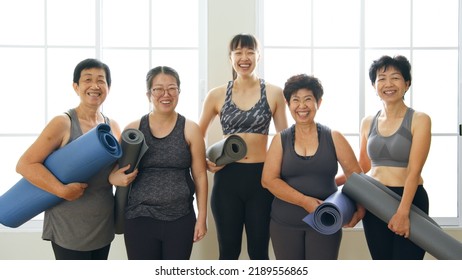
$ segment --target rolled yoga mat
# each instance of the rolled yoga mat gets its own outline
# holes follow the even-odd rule
[[[137,168],[140,160],[147,150],[148,148],[143,133],[136,129],[127,129],[122,132],[121,140],[121,144],[123,155],[118,161],[119,168],[130,164],[130,168],[125,173],[127,174],[133,172],[133,170]],[[116,186],[115,197],[115,234],[124,234],[124,212],[131,186],[124,187]]]
[[[355,203],[346,195],[342,193],[341,186],[336,192],[331,195],[311,213],[306,216],[303,220],[306,223],[321,234],[328,235],[334,234],[350,221],[356,209]]]
[[[43,163],[61,182],[65,184],[73,182],[85,182],[95,175],[103,168],[115,162],[122,154],[121,148],[116,138],[111,134],[109,125],[105,124],[101,124],[59,149],[50,154]],[[63,199],[56,196],[35,186],[23,178],[0,197],[0,223],[6,226],[15,228],[20,226],[37,215],[63,201]]]
[[[411,227],[409,239],[437,259],[450,260],[462,260],[462,243],[457,240],[446,233],[439,227],[435,221],[422,211],[418,211],[416,206],[412,206],[410,214],[410,227]],[[343,187],[342,191],[353,200],[362,205],[369,211],[387,224],[399,206],[400,199],[383,190],[387,188],[383,184],[364,174],[353,173],[349,178]]]
[[[207,148],[206,153],[207,158],[214,163],[219,166],[225,165],[239,160],[245,157],[247,153],[247,147],[245,142],[240,136],[236,135],[231,135],[219,141]]]

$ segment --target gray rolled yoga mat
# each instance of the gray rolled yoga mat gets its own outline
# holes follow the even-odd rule
[[[119,168],[130,164],[130,168],[125,173],[127,174],[133,172],[133,170],[137,168],[140,160],[147,150],[148,148],[143,133],[136,129],[127,129],[122,132],[121,139],[121,148],[123,152],[122,157],[118,161]],[[116,186],[115,197],[115,210],[114,214],[115,218],[115,234],[124,234],[124,211],[128,198],[128,196],[131,186],[126,187]]]
[[[416,206],[411,207],[410,217],[411,229],[409,239],[433,256],[437,259],[448,260],[462,260],[462,243],[457,240],[446,233],[439,227],[435,221],[422,211],[420,211]],[[386,188],[383,184],[364,174],[353,173],[349,178],[341,191],[358,203],[362,205],[369,211],[375,215],[387,224],[398,208],[400,199],[386,191],[384,191]]]
[[[225,165],[239,160],[245,157],[247,153],[247,147],[245,142],[240,136],[236,135],[231,135],[226,138],[219,141],[207,148],[206,153],[207,158],[218,166]]]
[[[351,220],[356,209],[355,203],[346,195],[342,191],[342,186],[336,192],[327,198],[311,213],[302,220],[320,233],[326,235],[330,235],[335,233],[339,230]]]

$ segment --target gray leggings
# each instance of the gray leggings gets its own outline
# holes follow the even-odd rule
[[[305,229],[298,229],[282,225],[272,220],[270,221],[270,235],[275,255],[277,260],[334,260],[338,258],[339,250],[342,237],[342,230],[340,230],[336,233],[331,235],[324,235],[319,233],[310,227],[309,226]]]

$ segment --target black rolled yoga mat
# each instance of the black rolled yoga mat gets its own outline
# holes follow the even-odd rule
[[[225,165],[239,160],[245,157],[247,153],[247,147],[245,142],[240,136],[236,135],[231,135],[219,141],[207,148],[206,153],[207,158],[218,166]]]
[[[130,173],[138,167],[139,162],[147,150],[148,148],[143,133],[136,129],[127,129],[122,132],[121,140],[121,144],[123,155],[118,161],[119,168],[123,167],[130,164],[130,168],[125,173]],[[116,186],[115,197],[115,210],[114,214],[115,218],[115,234],[124,234],[124,212],[131,186],[124,187]]]
[[[101,124],[94,128],[63,147],[55,151],[47,157],[44,164],[61,182],[65,184],[73,182],[85,182],[98,173],[102,169],[112,164],[122,156],[122,150],[116,138],[111,134],[109,125],[105,124]],[[63,199],[56,196],[33,185],[23,178],[0,197],[0,223],[6,226],[15,228],[20,226],[37,215],[63,201]]]
[[[437,259],[448,260],[462,260],[462,243],[449,235],[442,230],[434,220],[418,208],[413,206],[410,213],[410,219],[411,227],[409,239]],[[362,205],[369,211],[385,222],[388,223],[391,218],[394,214],[399,205],[400,198],[393,195],[385,191],[386,187],[384,185],[367,175],[354,173],[349,178],[343,187],[342,191],[353,200]]]

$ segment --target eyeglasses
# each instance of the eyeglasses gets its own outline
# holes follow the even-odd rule
[[[151,95],[155,97],[160,97],[164,95],[167,92],[170,96],[175,97],[180,93],[180,89],[177,87],[173,87],[173,86],[165,89],[161,87],[152,88],[151,91]]]

